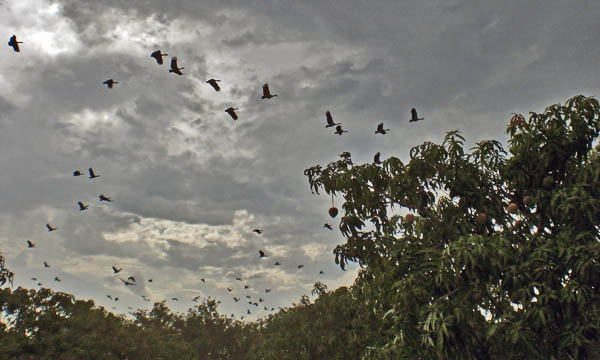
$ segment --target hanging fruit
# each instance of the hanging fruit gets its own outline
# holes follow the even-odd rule
[[[338,209],[335,207],[330,207],[328,211],[330,216],[333,218],[335,218],[336,217],[338,213]]]

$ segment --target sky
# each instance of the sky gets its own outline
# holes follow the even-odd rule
[[[0,68],[0,249],[15,277],[15,286],[37,288],[37,282],[56,291],[68,292],[121,314],[137,308],[149,309],[154,301],[166,300],[171,309],[182,312],[193,306],[192,297],[219,299],[219,312],[254,319],[271,314],[262,307],[288,307],[321,280],[330,289],[352,284],[359,268],[353,264],[344,271],[334,264],[333,248],[344,241],[338,228],[339,218],[329,218],[330,196],[311,194],[304,169],[338,160],[338,154],[348,150],[356,163],[372,162],[374,153],[407,161],[410,148],[429,140],[440,144],[447,130],[460,130],[468,147],[481,140],[494,139],[506,144],[505,128],[512,113],[527,114],[576,95],[599,96],[600,2],[591,0],[495,1],[448,0],[402,1],[279,1],[113,0],[96,1],[4,0],[0,2],[0,30],[7,42],[14,33],[21,42],[18,54],[5,45]],[[347,132],[340,137],[324,124],[327,109]],[[168,72],[171,57],[176,55],[184,76]],[[149,54],[158,49],[170,55],[159,66]],[[409,124],[410,108],[415,107],[426,120]],[[268,83],[274,98],[261,100],[263,83]],[[380,121],[391,131],[385,135],[373,133]],[[221,80],[219,93],[205,82],[212,78]],[[234,122],[224,110],[236,107],[239,119]],[[120,279],[135,276],[136,286],[125,286]],[[102,82],[111,78],[119,83],[109,90]],[[87,168],[92,167],[100,177],[88,179]],[[247,294],[253,302],[263,297],[260,307],[248,304]],[[112,198],[113,202],[99,202],[100,193]],[[78,200],[90,207],[80,212]],[[48,233],[46,222],[59,229]],[[257,250],[264,250],[268,257],[260,259]],[[73,177],[74,170],[84,171],[84,176]],[[115,276],[110,266],[124,269]],[[323,227],[325,222],[333,224],[333,232]],[[27,239],[37,245],[27,249]],[[120,297],[116,303],[105,296]]]

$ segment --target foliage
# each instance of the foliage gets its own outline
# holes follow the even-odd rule
[[[0,254],[0,286],[2,286],[8,282],[12,285],[13,281],[14,273],[9,270],[5,267],[5,258]]]
[[[468,155],[463,149],[464,139],[456,130],[447,133],[441,146],[428,142],[412,149],[407,165],[395,157],[384,160],[382,167],[375,164],[354,165],[348,155],[324,168],[318,165],[305,171],[313,191],[344,196],[340,229],[348,241],[335,249],[336,262],[343,268],[348,261],[365,266],[364,281],[356,281],[383,322],[391,321],[392,327],[386,333],[386,345],[369,347],[370,356],[380,358],[565,358],[582,359],[593,355],[600,328],[598,309],[600,278],[599,245],[600,202],[600,155],[591,148],[600,131],[600,107],[596,99],[577,96],[562,104],[551,105],[542,114],[531,113],[528,121],[516,114],[508,127],[510,159],[498,141],[480,141]],[[508,214],[507,207],[512,201],[519,206],[518,215]],[[533,196],[533,207],[527,206],[522,202],[525,195]],[[547,187],[543,186],[544,178],[551,176],[554,181]],[[417,217],[413,220],[400,214],[407,210]],[[476,222],[480,213],[487,215],[483,224]]]

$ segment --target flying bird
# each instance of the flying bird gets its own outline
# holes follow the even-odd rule
[[[322,270],[318,273],[321,275],[325,274],[324,273],[324,271]]]
[[[300,269],[304,267],[304,265],[298,265],[297,268]]]
[[[330,230],[333,230],[332,225],[331,225],[327,223],[325,223],[324,226],[324,228],[326,228]]]
[[[93,179],[99,177],[100,177],[100,175],[96,175],[94,172],[93,168],[89,168],[88,170],[89,174],[89,179]]]
[[[259,257],[262,258],[266,257],[265,253],[263,252],[265,251],[259,250]]]
[[[269,99],[278,95],[274,94],[271,94],[269,88],[268,84],[266,83],[265,83],[262,88],[263,90],[263,94],[261,99]]]
[[[337,125],[336,127],[336,131],[335,134],[337,134],[341,136],[344,133],[349,132],[344,130],[343,130],[341,125]]]
[[[252,313],[248,310],[247,309],[247,314],[250,315]]]
[[[51,266],[47,264],[48,263],[44,261],[43,264],[45,268],[49,268]]]
[[[170,300],[179,301],[178,298],[174,297]]]
[[[28,248],[35,248],[35,243],[34,243],[29,240],[27,240]]]
[[[420,120],[424,120],[424,118],[418,118],[417,112],[415,108],[412,108],[411,111],[411,120],[410,118],[409,122],[415,122]]]
[[[279,262],[277,262],[273,265],[278,266],[282,264]]]
[[[247,295],[246,294],[246,298],[251,299],[251,296]]]
[[[249,287],[249,285],[244,285],[244,289],[248,289]]]
[[[42,283],[38,283],[37,286],[42,286]]]
[[[49,224],[46,224],[46,228],[47,228],[49,232],[57,230],[59,228],[56,228]]]
[[[15,52],[20,52],[20,49],[18,44],[23,42],[17,41],[16,35],[12,35],[9,40],[8,45],[10,47],[12,47]]]
[[[103,84],[107,85],[107,88],[112,89],[114,85],[114,84],[118,84],[118,82],[117,82],[112,79],[109,79],[105,81],[104,80]]]
[[[112,198],[108,197],[103,194],[100,194],[99,197],[99,201],[104,201],[111,202],[113,201]]]
[[[259,302],[263,302],[265,300],[259,297]]]
[[[237,108],[230,107],[225,110],[225,112],[226,112],[231,116],[233,120],[237,120],[238,118],[238,117],[235,111],[239,109]]]
[[[79,208],[80,211],[87,210],[89,206],[86,205],[80,201],[78,202]]]
[[[179,68],[177,62],[177,57],[173,57],[171,60],[170,66],[169,73],[174,73],[180,76],[184,74],[180,71],[185,68]]]
[[[241,298],[233,297],[233,300],[236,302],[238,302],[240,299]]]
[[[135,284],[131,282],[124,280],[120,278],[119,279],[127,286],[135,286]]]
[[[243,280],[239,277],[237,277],[236,280],[241,281]]]
[[[119,297],[115,297],[114,299],[115,303],[117,301],[119,301]]]
[[[162,50],[157,50],[153,52],[152,52],[150,56],[150,57],[154,58],[159,65],[163,65],[163,61],[162,57],[167,56],[168,56],[168,54],[164,54],[160,51]]]
[[[53,279],[58,282],[62,281],[61,280],[60,278],[56,277]]]
[[[217,82],[219,82],[222,80],[212,79],[211,79],[206,82],[206,83],[210,84],[214,89],[216,92],[220,91],[220,87]]]
[[[227,288],[228,292],[230,292],[234,289],[231,288]]]
[[[148,282],[152,282],[153,280],[152,279],[148,279]]]
[[[135,277],[131,276],[127,278],[129,279],[127,280],[129,280],[133,282],[137,281],[136,280]]]
[[[203,278],[199,279],[204,283],[205,283],[205,279]]]
[[[383,135],[387,133],[390,129],[384,129],[383,127],[383,123],[379,123],[375,132],[375,134],[383,134]]]
[[[266,291],[264,292],[268,293],[271,292],[271,289],[269,288],[264,290]]]
[[[31,278],[32,281],[37,281],[37,278]]]
[[[331,111],[326,111],[326,121],[327,123],[326,128],[333,127],[337,125],[341,125],[341,123],[334,123],[332,116],[330,112]]]
[[[197,302],[197,300],[202,296],[197,296],[192,299],[193,302]]]
[[[374,164],[377,164],[378,165],[383,163],[380,161],[380,152],[377,152],[374,156]]]
[[[107,295],[105,296],[111,300],[113,300],[112,296],[111,295]]]
[[[80,176],[84,174],[81,172],[81,171],[77,170],[73,172],[73,176]]]
[[[257,228],[252,231],[260,235],[261,234],[263,233],[263,230],[259,228]]]

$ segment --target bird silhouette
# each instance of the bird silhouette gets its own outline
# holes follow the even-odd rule
[[[341,125],[341,123],[336,123],[334,122],[331,114],[330,111],[326,111],[326,121],[327,123],[326,128],[333,127],[337,125]]]
[[[47,268],[51,267],[48,263],[44,261],[43,264],[45,268]]]
[[[124,280],[120,278],[119,279],[127,286],[135,286],[135,284],[126,280]]]
[[[248,309],[247,311],[247,314],[250,315],[251,315],[251,313]]]
[[[220,91],[220,86],[217,84],[222,80],[212,79],[211,79],[206,82],[206,83],[210,84],[214,89],[216,92]]]
[[[238,302],[240,299],[241,298],[233,297],[233,300],[236,302]]]
[[[265,300],[259,297],[259,302],[263,302]]]
[[[162,50],[157,50],[153,52],[152,52],[150,56],[150,57],[154,58],[159,65],[163,65],[163,61],[162,57],[167,56],[168,56],[168,54],[164,54],[160,51]]]
[[[112,198],[108,197],[103,194],[100,194],[99,197],[99,201],[104,201],[111,202],[113,201]]]
[[[107,88],[112,89],[114,85],[114,84],[118,84],[118,82],[117,82],[112,79],[109,79],[105,81],[104,80],[103,84],[107,85]]]
[[[239,277],[237,277],[236,280],[241,281],[243,280]]]
[[[259,250],[259,257],[262,258],[266,257],[265,253],[263,252],[265,251]]]
[[[271,289],[269,288],[264,290],[266,291],[264,292],[268,293],[271,292]]]
[[[38,282],[37,286],[43,286],[41,285],[43,284]]]
[[[277,262],[273,265],[278,266],[282,264],[279,262]]]
[[[12,35],[9,40],[8,45],[10,47],[12,47],[15,52],[20,52],[20,49],[18,44],[23,42],[17,41],[16,35]]]
[[[117,301],[119,301],[119,297],[115,297],[114,299],[115,303]]]
[[[324,271],[322,270],[318,273],[321,275],[325,274],[324,273]]]
[[[380,161],[380,152],[377,152],[374,156],[374,164],[377,164],[378,165],[383,163]]]
[[[177,57],[172,57],[170,65],[169,73],[174,73],[180,76],[184,74],[180,71],[185,68],[179,68],[177,62]]]
[[[244,289],[248,289],[249,287],[249,285],[244,285]]]
[[[383,127],[383,123],[380,123],[377,127],[375,134],[383,134],[383,135],[387,133],[390,129],[384,129]]]
[[[228,292],[230,292],[234,289],[231,288],[227,288]]]
[[[136,280],[135,277],[131,276],[127,278],[129,279],[127,280],[129,280],[133,282],[137,281]]]
[[[37,281],[37,278],[31,278],[32,281]]]
[[[304,267],[304,265],[298,265],[297,268],[300,269]]]
[[[252,231],[260,235],[261,234],[263,233],[263,230],[259,228],[257,228]]]
[[[411,111],[411,120],[410,118],[409,122],[415,122],[420,120],[424,120],[424,118],[418,118],[417,112],[415,108],[412,108]]]
[[[115,274],[119,273],[122,269],[123,268],[117,268],[116,266],[112,266],[112,269],[114,273]]]
[[[262,99],[269,99],[278,95],[274,94],[271,94],[269,88],[268,84],[266,83],[265,83],[262,88],[263,90],[263,94],[261,98]]]
[[[89,174],[89,179],[92,179],[100,177],[100,175],[96,175],[94,172],[93,168],[89,168],[88,170]]]
[[[192,299],[193,302],[197,302],[197,300],[202,296],[197,296]]]
[[[84,174],[81,172],[81,171],[77,170],[73,172],[73,176],[80,176]]]
[[[324,228],[326,228],[330,230],[333,230],[332,225],[331,225],[327,223],[325,223],[324,226]]]
[[[148,279],[148,282],[153,282],[153,280],[152,279]]]
[[[265,305],[264,307],[264,310],[267,311],[268,311],[268,309]]]
[[[55,276],[54,281],[60,282],[62,280],[60,278],[56,277]]]
[[[89,206],[86,205],[80,201],[78,202],[79,208],[80,211],[87,210]]]
[[[105,296],[111,300],[113,300],[112,296],[111,295],[107,295]]]
[[[205,283],[205,279],[203,278],[199,279],[204,283]]]
[[[46,227],[50,233],[51,232],[57,230],[58,228],[51,226],[53,225],[47,224],[46,223]]]
[[[34,243],[29,240],[27,240],[28,248],[35,248],[35,243]]]
[[[174,297],[170,300],[179,301],[178,298]]]
[[[341,125],[337,125],[336,127],[336,131],[335,134],[337,134],[341,136],[344,133],[349,132],[344,130],[343,130]]]
[[[239,109],[237,108],[230,107],[225,110],[225,112],[226,112],[231,116],[233,120],[237,120],[238,118],[238,117],[235,111]]]

